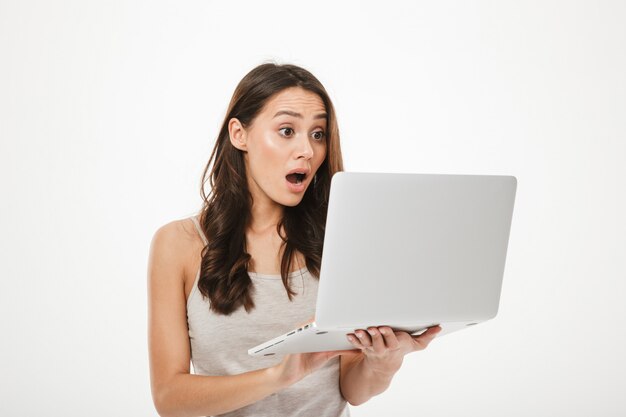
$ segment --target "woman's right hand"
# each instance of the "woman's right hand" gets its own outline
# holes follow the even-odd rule
[[[314,352],[305,353],[286,354],[282,362],[274,367],[277,372],[280,382],[286,386],[292,385],[320,368],[329,360],[335,357],[348,352],[353,352],[350,350],[344,350],[340,351]]]
[[[286,354],[281,363],[274,366],[276,372],[281,383],[289,386],[297,382],[320,368],[331,359],[337,356],[351,352],[355,350],[338,350],[336,351],[314,352]],[[314,321],[314,317],[311,320],[298,326],[299,327]]]

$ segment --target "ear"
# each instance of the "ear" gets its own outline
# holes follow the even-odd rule
[[[247,144],[246,140],[247,136],[245,129],[241,123],[237,118],[230,118],[228,125],[229,136],[231,144],[236,148],[242,151],[247,151]]]

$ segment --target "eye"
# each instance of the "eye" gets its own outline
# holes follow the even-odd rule
[[[289,127],[287,127],[279,129],[279,132],[286,131],[283,133],[281,133],[282,136],[289,137],[293,135],[294,131],[293,129]]]
[[[326,136],[325,132],[323,131],[317,131],[312,133],[313,137],[313,138],[318,141],[319,141],[323,140]]]

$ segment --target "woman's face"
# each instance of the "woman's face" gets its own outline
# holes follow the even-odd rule
[[[315,173],[325,159],[327,148],[326,138],[327,120],[326,109],[320,97],[314,93],[298,87],[283,90],[271,97],[251,124],[245,129],[235,117],[229,121],[229,131],[232,144],[244,152],[249,187],[255,203],[272,202],[285,206],[294,206],[300,203],[308,186],[312,183]]]

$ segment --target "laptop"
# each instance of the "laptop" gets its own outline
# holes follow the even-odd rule
[[[350,349],[355,349],[346,339],[346,334],[373,326],[386,326],[416,335],[435,325],[443,327],[437,337],[482,323],[495,317],[498,310],[517,183],[514,176],[372,173],[338,172],[332,177],[314,321],[249,349],[249,355],[254,356]]]

